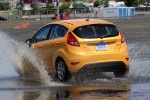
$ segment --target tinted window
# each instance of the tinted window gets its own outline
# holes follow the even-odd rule
[[[35,41],[35,42],[39,42],[47,39],[50,29],[51,26],[46,26],[44,27],[38,31],[34,37]]]
[[[78,37],[83,38],[103,38],[117,36],[119,33],[116,27],[112,25],[89,25],[87,26],[82,26],[77,28],[73,31]]]
[[[55,25],[52,30],[50,37],[50,39],[52,39],[59,38],[64,36],[68,30],[66,27],[58,25]]]

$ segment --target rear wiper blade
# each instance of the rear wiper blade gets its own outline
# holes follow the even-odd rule
[[[101,39],[107,37],[115,36],[116,35],[108,34],[107,35],[103,35],[100,37]]]

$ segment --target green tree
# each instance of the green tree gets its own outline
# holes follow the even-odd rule
[[[137,0],[138,3],[139,4],[144,4],[145,0]],[[136,0],[135,0],[135,1],[136,1]]]
[[[146,6],[150,6],[150,0],[146,0],[145,4]]]
[[[39,10],[39,5],[35,3],[33,4],[31,4],[32,11],[33,10]]]
[[[0,3],[0,10],[9,10],[10,9],[10,5],[7,1],[6,3]]]
[[[46,2],[46,7],[49,8],[50,8],[51,4],[48,2],[47,4]]]
[[[1,2],[0,5],[0,10],[4,10],[4,6]]]
[[[134,1],[136,0],[127,0],[125,1],[126,5],[130,7],[134,5]]]
[[[96,0],[94,3],[94,7],[98,7],[101,3],[102,0]]]
[[[98,7],[100,5],[105,5],[103,6],[108,7],[108,0],[96,0],[94,3],[94,7]]]
[[[16,6],[17,10],[23,10],[23,7],[24,5],[20,3],[17,3]]]
[[[106,1],[102,1],[105,7],[108,7],[109,5],[108,0],[104,0]]]
[[[3,3],[4,6],[4,10],[9,10],[10,8],[10,3],[6,2],[7,3]]]
[[[78,3],[74,2],[73,4],[73,8],[77,8],[78,7]]]
[[[64,9],[68,9],[70,7],[70,3],[68,2],[62,2],[61,8]]]

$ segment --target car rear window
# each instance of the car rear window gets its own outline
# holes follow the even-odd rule
[[[89,39],[92,38],[104,38],[117,36],[119,33],[117,29],[114,25],[103,25],[97,24],[95,25],[90,25],[77,27],[77,28],[73,30],[74,34],[81,38]]]

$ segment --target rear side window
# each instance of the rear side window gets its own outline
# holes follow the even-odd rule
[[[98,25],[100,24],[96,25],[98,24],[94,25],[81,26],[77,28],[73,31],[75,35],[76,34],[78,37],[87,39],[94,38],[104,38],[117,36],[119,33],[116,27],[112,25]]]
[[[66,27],[59,25],[54,25],[54,26],[50,35],[50,39],[52,39],[59,38],[64,36],[68,30]]]

